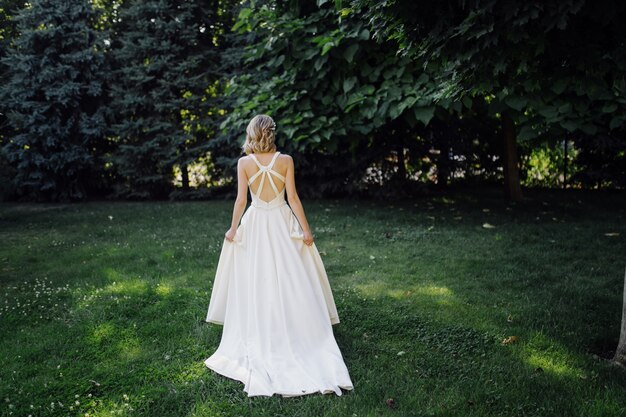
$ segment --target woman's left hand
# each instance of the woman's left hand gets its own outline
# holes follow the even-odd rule
[[[303,231],[303,241],[307,246],[311,246],[313,243],[314,239],[312,234],[311,231]]]
[[[230,229],[225,233],[225,237],[227,241],[233,242],[236,232],[236,230]]]

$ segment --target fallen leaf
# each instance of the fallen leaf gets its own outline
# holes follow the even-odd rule
[[[514,343],[518,341],[518,337],[516,336],[510,336],[508,337],[503,339],[501,343],[504,345],[510,344]]]

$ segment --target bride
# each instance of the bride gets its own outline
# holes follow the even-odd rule
[[[230,229],[226,232],[214,280],[206,321],[224,326],[219,347],[204,363],[210,369],[229,378],[241,381],[248,396],[279,394],[288,397],[317,393],[342,395],[341,388],[353,391],[353,385],[333,333],[332,325],[340,323],[327,275],[296,190],[293,158],[276,150],[274,121],[268,115],[257,115],[249,123],[243,150],[247,155],[239,159],[237,167],[238,189]],[[252,198],[250,207],[246,210],[248,187]]]

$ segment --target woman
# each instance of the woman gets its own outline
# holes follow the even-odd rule
[[[343,395],[341,389],[353,390],[353,384],[333,334],[332,325],[340,322],[323,263],[314,242],[294,181],[294,164],[291,157],[275,150],[275,122],[268,115],[257,115],[249,123],[243,150],[248,155],[238,159],[238,192],[233,211],[231,226],[225,235],[212,290],[206,321],[223,325],[221,342],[214,354],[204,361],[207,367],[221,374],[244,383],[244,390],[250,396],[280,394],[287,397],[318,393]],[[248,187],[252,197],[251,207],[245,212]],[[285,189],[289,203],[285,202]]]

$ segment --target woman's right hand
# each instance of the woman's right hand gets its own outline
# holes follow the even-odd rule
[[[225,239],[229,241],[229,242],[233,242],[236,234],[236,229],[229,229],[225,234]]]
[[[313,237],[313,236],[310,230],[306,231],[303,231],[303,241],[306,245],[310,246],[312,245],[314,240]]]

